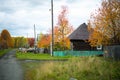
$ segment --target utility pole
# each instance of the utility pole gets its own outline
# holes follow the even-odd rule
[[[54,44],[54,26],[53,13],[53,0],[51,0],[51,22],[52,26],[51,24],[52,28],[52,38],[51,51],[51,56],[53,56],[53,52]]]
[[[53,0],[51,0],[51,17],[52,29],[52,47],[51,45],[52,49],[51,55],[53,56],[53,52],[54,42],[54,28],[53,30],[54,26],[53,13]]]
[[[36,54],[36,46],[37,48],[36,39],[36,34],[35,23],[34,25],[34,45],[35,51],[34,51]]]

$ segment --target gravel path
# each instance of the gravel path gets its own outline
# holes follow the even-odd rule
[[[19,61],[17,61],[17,58],[16,60],[15,55],[16,51],[14,50],[11,51],[5,55],[5,56],[0,59],[0,80],[23,80],[23,73],[22,68]]]

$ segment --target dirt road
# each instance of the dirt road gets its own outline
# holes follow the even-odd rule
[[[23,80],[23,71],[19,61],[15,58],[15,54],[16,52],[17,51],[13,50],[9,52],[5,55],[5,56],[0,59],[0,80]]]

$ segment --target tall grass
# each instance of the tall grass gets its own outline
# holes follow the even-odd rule
[[[103,58],[95,57],[75,57],[69,60],[70,61],[62,62],[45,62],[31,69],[26,71],[25,78],[25,80],[70,80],[70,78],[74,78],[78,80],[119,80],[120,78],[120,61],[116,62],[111,60],[104,60]]]

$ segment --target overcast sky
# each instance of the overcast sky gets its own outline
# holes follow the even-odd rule
[[[36,26],[36,30],[37,34],[41,33],[48,33],[48,32],[51,28],[51,14],[50,10],[51,6],[51,0],[0,0],[0,33],[3,29],[7,29],[13,37],[14,36],[23,36],[27,37],[28,34],[28,37],[33,37],[34,29],[33,25],[35,24]],[[58,24],[57,23],[57,18],[61,10],[61,6],[63,6],[63,5],[68,7],[68,14],[67,18],[69,19],[69,22],[73,27],[75,29],[81,24],[85,22],[86,24],[89,18],[90,18],[90,14],[94,12],[96,8],[97,10],[100,5],[101,1],[102,0],[53,0],[54,2],[54,25]]]

